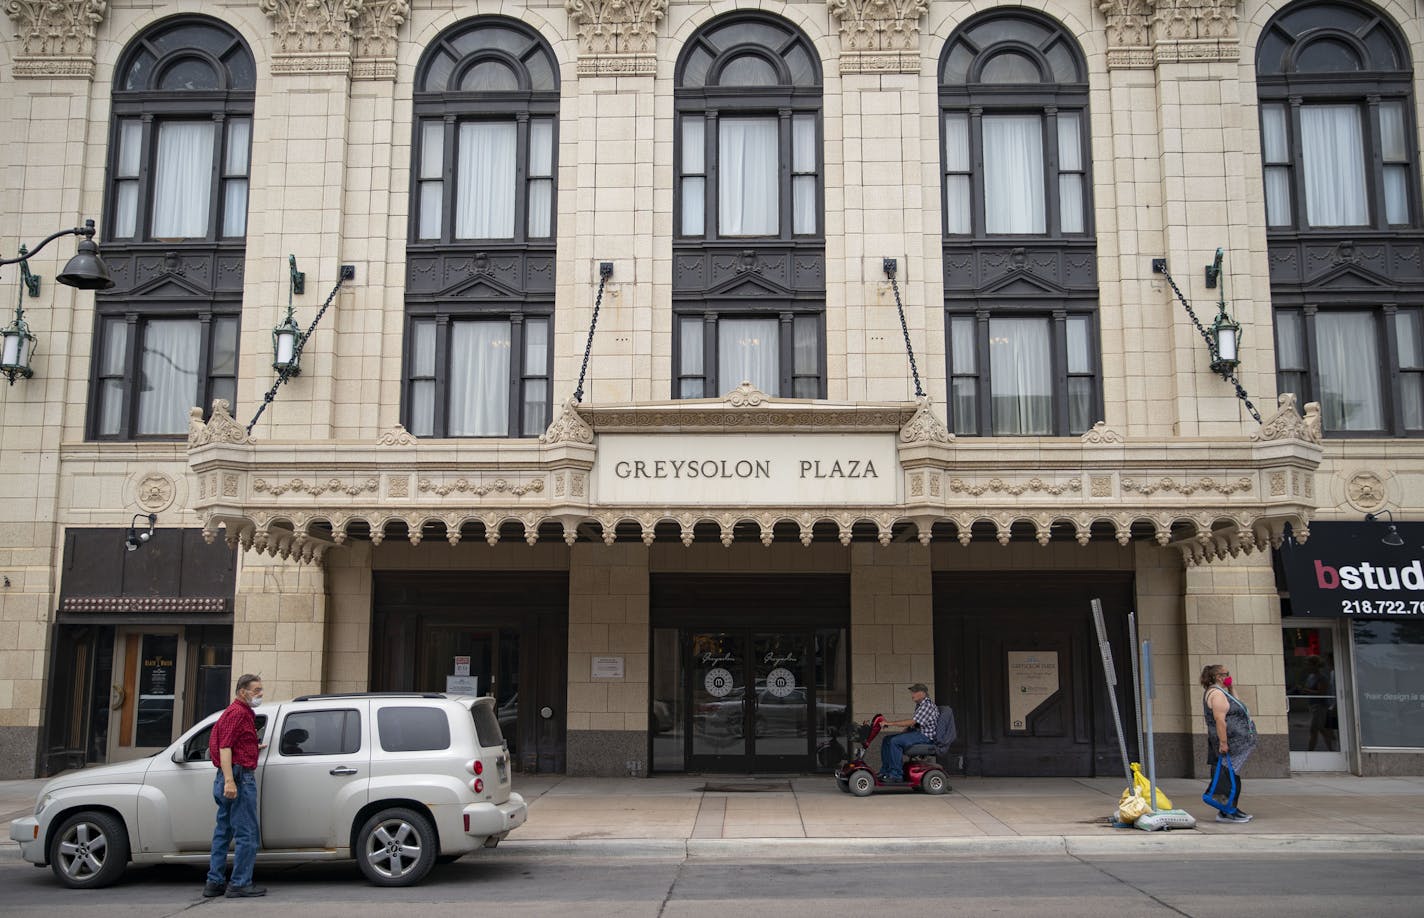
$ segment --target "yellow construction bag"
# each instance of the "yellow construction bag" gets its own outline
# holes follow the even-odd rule
[[[1129,825],[1134,824],[1139,817],[1153,812],[1146,798],[1136,793],[1131,788],[1125,790],[1121,796],[1117,811],[1118,820]]]
[[[1144,803],[1149,800],[1152,789],[1147,778],[1143,774],[1139,763],[1134,762],[1130,764],[1133,777],[1133,787],[1135,794],[1143,799]],[[1159,787],[1155,791],[1156,810],[1166,810],[1173,809],[1173,805]]]

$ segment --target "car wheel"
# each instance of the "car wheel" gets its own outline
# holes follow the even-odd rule
[[[848,787],[850,792],[857,797],[869,796],[874,790],[874,779],[868,772],[859,770],[848,779]]]
[[[77,813],[65,819],[53,834],[50,844],[49,859],[53,870],[60,883],[70,888],[82,889],[99,888],[112,884],[125,870],[129,855],[129,846],[126,831],[121,821],[107,813],[90,811]]]
[[[921,781],[921,787],[924,792],[931,795],[940,795],[945,793],[950,789],[946,774],[942,771],[935,769],[924,774]]]
[[[362,872],[370,882],[379,886],[396,887],[413,885],[423,880],[435,864],[437,843],[434,827],[428,818],[418,812],[404,808],[392,808],[375,813],[360,830],[357,842],[357,860]]]

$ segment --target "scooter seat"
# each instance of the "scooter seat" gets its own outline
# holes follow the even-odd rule
[[[904,751],[905,756],[921,756],[936,757],[938,753],[936,746],[932,744],[921,743],[909,746]]]

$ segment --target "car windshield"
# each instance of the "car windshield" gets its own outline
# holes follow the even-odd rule
[[[476,703],[471,707],[471,712],[481,747],[498,747],[504,744],[502,733],[492,704],[484,703]]]

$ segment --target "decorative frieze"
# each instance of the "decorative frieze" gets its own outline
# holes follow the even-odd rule
[[[574,26],[579,44],[578,74],[592,76],[625,75],[655,75],[657,66],[656,49],[658,23],[667,12],[668,0],[565,0],[565,7]]]
[[[399,29],[407,20],[410,9],[409,0],[353,0],[361,5],[359,13],[352,25],[352,55],[351,76],[352,80],[383,80],[394,81],[396,77],[396,56]]]
[[[271,71],[275,75],[350,74],[352,67],[352,24],[362,12],[363,0],[259,0],[259,9],[272,20],[275,43]]]
[[[95,45],[97,26],[105,19],[107,0],[5,0],[4,10],[14,24],[18,47],[11,72],[15,78],[93,78],[95,67]]]
[[[841,44],[840,73],[917,73],[920,68],[920,22],[928,8],[928,0],[829,0],[830,13],[839,25]]]
[[[1160,63],[1234,61],[1239,59],[1238,14],[1239,0],[1099,0],[1098,6],[1106,18],[1109,69],[1151,67]]]

